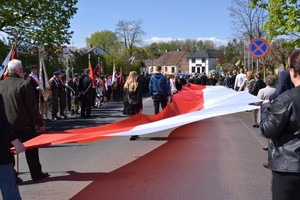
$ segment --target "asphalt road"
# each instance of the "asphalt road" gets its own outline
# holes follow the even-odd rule
[[[40,148],[40,158],[44,171],[50,173],[51,177],[39,182],[32,182],[29,173],[24,154],[20,154],[20,176],[25,182],[19,186],[21,195],[24,200],[64,200],[68,199],[79,200],[142,200],[249,200],[271,199],[270,190],[271,172],[261,165],[266,161],[267,153],[262,150],[265,140],[259,136],[258,129],[252,127],[250,111],[241,113],[213,118],[201,121],[168,131],[146,135],[136,141],[129,141],[129,137],[116,137],[91,143],[69,144]],[[99,109],[94,109],[92,113],[93,118],[83,120],[74,118],[48,123],[47,128],[51,131],[101,125],[124,119],[127,117],[121,114],[122,106],[121,102],[109,102]],[[144,99],[144,113],[153,114],[153,109],[151,99]]]

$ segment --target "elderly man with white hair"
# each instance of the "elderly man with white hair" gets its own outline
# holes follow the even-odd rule
[[[39,112],[38,108],[38,104],[34,93],[34,89],[30,82],[23,79],[24,75],[21,60],[14,59],[10,61],[9,60],[7,69],[8,75],[4,80],[0,81],[0,94],[2,95],[3,99],[6,117],[14,132],[23,142],[27,141],[37,136],[35,128],[36,124],[38,126],[41,132],[45,132],[45,126],[42,118]],[[41,165],[39,159],[38,148],[33,148],[35,149],[30,149],[25,152],[27,161],[32,179],[35,181],[49,176],[48,172],[43,174]]]

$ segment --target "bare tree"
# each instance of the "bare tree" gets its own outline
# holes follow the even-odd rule
[[[232,23],[234,31],[233,31],[237,38],[240,38],[245,41],[250,41],[254,39],[254,38],[258,38],[265,37],[266,33],[263,29],[263,24],[267,21],[268,15],[267,16],[268,12],[265,9],[257,7],[253,9],[249,7],[251,0],[232,0],[231,3],[232,5],[228,8],[229,10],[230,15],[232,18]]]
[[[141,25],[142,23],[142,21],[120,20],[117,24],[116,30],[115,32],[116,34],[124,45],[129,55],[129,57],[131,57],[133,53],[134,48],[133,50],[134,45],[143,43],[142,42],[142,35],[146,34],[145,33],[142,29]]]

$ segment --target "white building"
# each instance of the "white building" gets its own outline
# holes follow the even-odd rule
[[[214,70],[216,70],[216,67],[220,58],[222,57],[223,53],[223,51],[219,50],[204,50],[193,53],[189,57],[189,72],[190,74],[197,73],[204,73],[209,74],[209,71]]]

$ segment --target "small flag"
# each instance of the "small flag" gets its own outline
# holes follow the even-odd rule
[[[112,79],[112,83],[115,83],[117,81],[116,78],[116,74],[115,63],[113,63],[113,70]]]
[[[99,77],[99,71],[100,67],[99,63],[98,63],[95,68],[94,71],[94,76]]]
[[[90,59],[90,54],[88,58],[89,58],[89,76],[92,80],[92,86],[93,88],[97,88],[97,83],[95,78],[94,73]]]
[[[13,43],[12,47],[2,64],[0,68],[0,79],[2,79],[6,77],[7,75],[6,71],[8,62],[13,59],[16,59],[18,54],[17,53],[16,43]]]
[[[129,62],[131,64],[135,61],[135,57],[133,56],[132,56],[126,61]]]
[[[40,59],[40,63],[39,76],[39,80],[41,88],[43,92],[44,100],[46,101],[50,98],[51,94],[51,88],[49,82],[49,80],[46,69],[43,56],[41,54]]]

